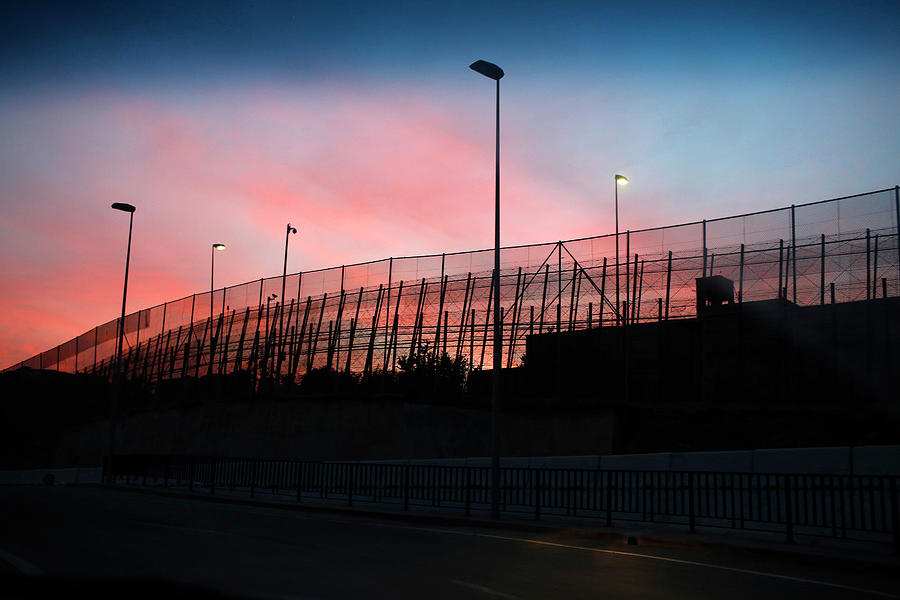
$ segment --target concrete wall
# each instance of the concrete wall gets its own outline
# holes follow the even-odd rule
[[[500,464],[504,467],[634,470],[687,471],[707,471],[753,473],[846,474],[863,475],[900,475],[900,445],[888,446],[833,447],[788,449],[768,449],[744,451],[661,453],[618,455],[547,456],[502,458]],[[490,466],[490,457],[469,457],[465,458],[430,460],[400,460],[389,462],[437,465]]]
[[[490,414],[486,411],[385,400],[344,400],[307,398],[299,401],[209,405],[178,411],[145,412],[120,419],[117,431],[116,454],[181,454],[302,459],[307,460],[377,460],[403,458],[446,458],[483,455],[490,450]],[[595,410],[568,414],[504,415],[504,454],[532,456],[553,453],[607,453],[611,451],[615,418],[611,411]],[[54,463],[61,466],[100,464],[107,445],[109,425],[106,420],[72,428],[62,438],[55,453]]]
[[[49,474],[53,476],[55,485],[73,483],[100,483],[102,475],[102,467],[87,467],[85,468],[41,469],[19,470],[6,470],[0,471],[0,485],[43,485],[45,476]]]
[[[755,405],[782,406],[786,403],[845,406],[854,402],[878,406],[884,404],[883,399],[893,398],[900,381],[900,297],[820,306],[797,307],[785,301],[772,300],[746,303],[709,312],[704,318],[644,323],[625,328],[611,327],[527,336],[528,365],[518,390],[524,396],[532,395],[616,397],[661,404],[703,399],[726,403],[749,402]],[[603,378],[598,387],[597,364],[620,376]],[[529,370],[538,376],[528,379]]]

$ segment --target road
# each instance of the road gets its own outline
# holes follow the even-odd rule
[[[121,586],[177,597],[153,589],[153,580],[194,585],[239,597],[323,599],[358,598],[453,598],[516,599],[539,598],[726,598],[733,600],[748,598],[900,598],[900,577],[882,567],[817,565],[776,556],[751,556],[720,550],[625,545],[593,538],[543,534],[506,529],[465,528],[315,512],[216,503],[97,488],[0,486],[0,563],[35,576],[14,581],[25,598],[45,581],[79,581],[94,588],[96,598],[121,594]]]

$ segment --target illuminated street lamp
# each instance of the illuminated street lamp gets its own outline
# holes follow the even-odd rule
[[[492,387],[492,411],[491,426],[492,448],[491,471],[492,478],[491,489],[491,515],[493,519],[499,519],[500,499],[500,469],[499,465],[500,447],[500,412],[501,390],[502,334],[500,322],[500,123],[500,80],[505,74],[499,66],[479,59],[470,65],[471,70],[496,81],[496,139],[495,168],[495,234],[493,284],[494,296],[493,303],[494,313]]]
[[[615,266],[616,280],[616,314],[620,324],[622,322],[620,302],[619,265],[619,237],[618,214],[618,187],[623,186],[628,184],[628,180],[624,175],[616,174],[615,179],[615,240],[616,262]]]
[[[289,236],[292,234],[297,234],[297,230],[289,222],[286,227],[285,250],[283,267],[283,271],[281,295],[281,310],[279,316],[279,331],[280,339],[284,341],[284,329],[283,316],[284,310],[287,264],[288,254]],[[298,296],[298,303],[299,301],[299,294]]]
[[[116,356],[116,364],[114,372],[114,380],[112,393],[113,399],[111,404],[109,446],[108,451],[110,472],[114,477],[113,460],[115,448],[115,437],[118,397],[120,393],[122,377],[121,372],[121,364],[124,334],[128,276],[130,263],[130,249],[132,236],[133,216],[136,209],[133,205],[117,202],[110,205],[113,209],[129,213],[129,230],[126,257],[125,273],[121,314],[117,329]]]
[[[219,243],[213,243],[211,247],[211,272],[210,295],[210,319],[212,319],[213,313],[214,278],[215,251],[224,251],[226,248],[225,244]]]

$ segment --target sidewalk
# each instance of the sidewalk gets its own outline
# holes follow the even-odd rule
[[[841,539],[797,534],[794,543],[786,543],[783,533],[696,526],[696,533],[690,533],[684,524],[650,523],[632,523],[614,519],[612,527],[605,527],[604,520],[545,515],[540,522],[524,515],[503,514],[499,520],[492,520],[487,509],[473,507],[469,518],[459,509],[412,505],[406,512],[401,505],[368,504],[364,498],[354,499],[354,506],[347,506],[346,498],[312,501],[306,497],[300,503],[291,495],[257,489],[255,498],[244,491],[217,490],[213,495],[208,491],[156,486],[108,485],[96,483],[79,483],[70,485],[124,491],[227,504],[267,507],[297,511],[310,511],[350,516],[407,521],[412,523],[481,529],[504,529],[545,536],[552,535],[594,539],[631,546],[676,547],[728,551],[746,555],[779,556],[792,561],[841,564],[854,563],[867,566],[900,569],[900,557],[889,543]]]

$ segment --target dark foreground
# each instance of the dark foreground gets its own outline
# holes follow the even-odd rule
[[[511,530],[460,528],[246,506],[220,504],[119,491],[84,488],[1,487],[0,494],[0,584],[4,597],[70,596],[74,591],[95,597],[160,597],[341,598],[619,598],[767,598],[900,598],[900,576],[885,567],[819,565],[789,561],[777,556],[745,556],[722,550],[627,546],[595,539],[540,534]]]

